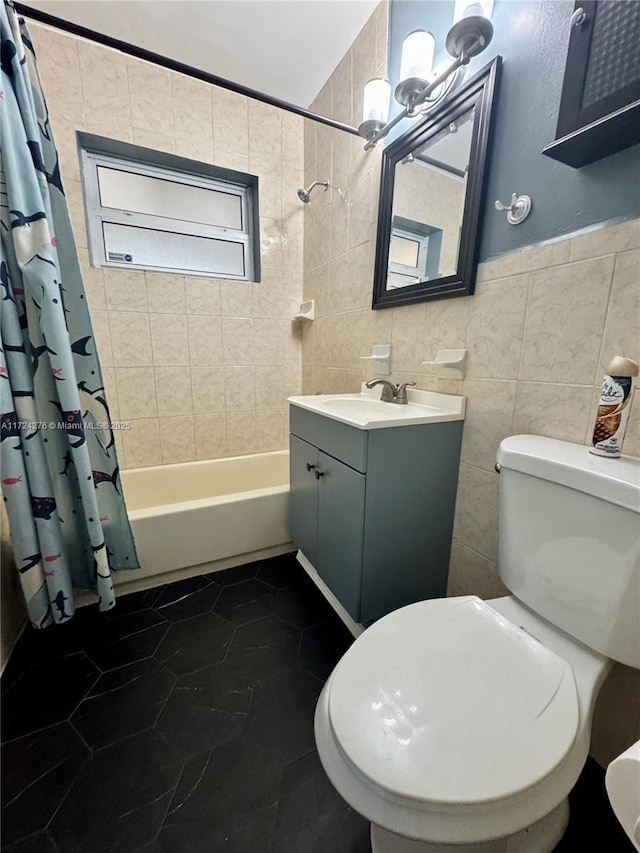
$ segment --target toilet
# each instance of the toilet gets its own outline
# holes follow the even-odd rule
[[[500,576],[512,595],[485,602],[474,596],[427,600],[393,611],[367,629],[345,653],[323,688],[316,710],[315,733],[318,752],[329,779],[348,805],[371,821],[372,850],[381,853],[548,853],[561,839],[569,818],[568,796],[588,755],[595,698],[614,660],[640,669],[640,459],[606,459],[589,454],[588,448],[540,436],[511,436],[501,443],[497,457],[500,474]]]

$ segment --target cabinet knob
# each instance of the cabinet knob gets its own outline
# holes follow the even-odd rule
[[[313,464],[307,462],[306,464],[306,468],[308,472],[309,472],[314,469],[315,469],[316,466]]]
[[[320,478],[325,476],[325,474],[323,472],[315,470],[315,478],[319,480]]]

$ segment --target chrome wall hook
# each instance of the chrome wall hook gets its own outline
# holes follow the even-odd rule
[[[507,206],[497,199],[495,202],[495,209],[499,211],[507,211],[507,221],[512,225],[517,225],[524,221],[528,216],[532,208],[532,201],[530,196],[526,195],[519,195],[514,192],[511,197],[511,203]]]

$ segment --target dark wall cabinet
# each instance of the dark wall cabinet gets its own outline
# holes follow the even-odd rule
[[[290,536],[325,584],[355,622],[366,624],[399,607],[418,600],[446,595],[449,558],[463,421],[363,430],[356,428],[292,405],[290,445]]]
[[[571,31],[555,141],[543,149],[544,154],[577,168],[634,145],[640,143],[640,1],[622,2],[618,0],[584,0],[576,2],[571,21]]]

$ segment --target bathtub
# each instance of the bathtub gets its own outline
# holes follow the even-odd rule
[[[123,490],[141,564],[141,570],[114,572],[114,581],[120,593],[147,588],[173,580],[223,569],[293,550],[288,528],[289,478],[289,452],[284,450],[253,455],[126,470],[122,472]]]

